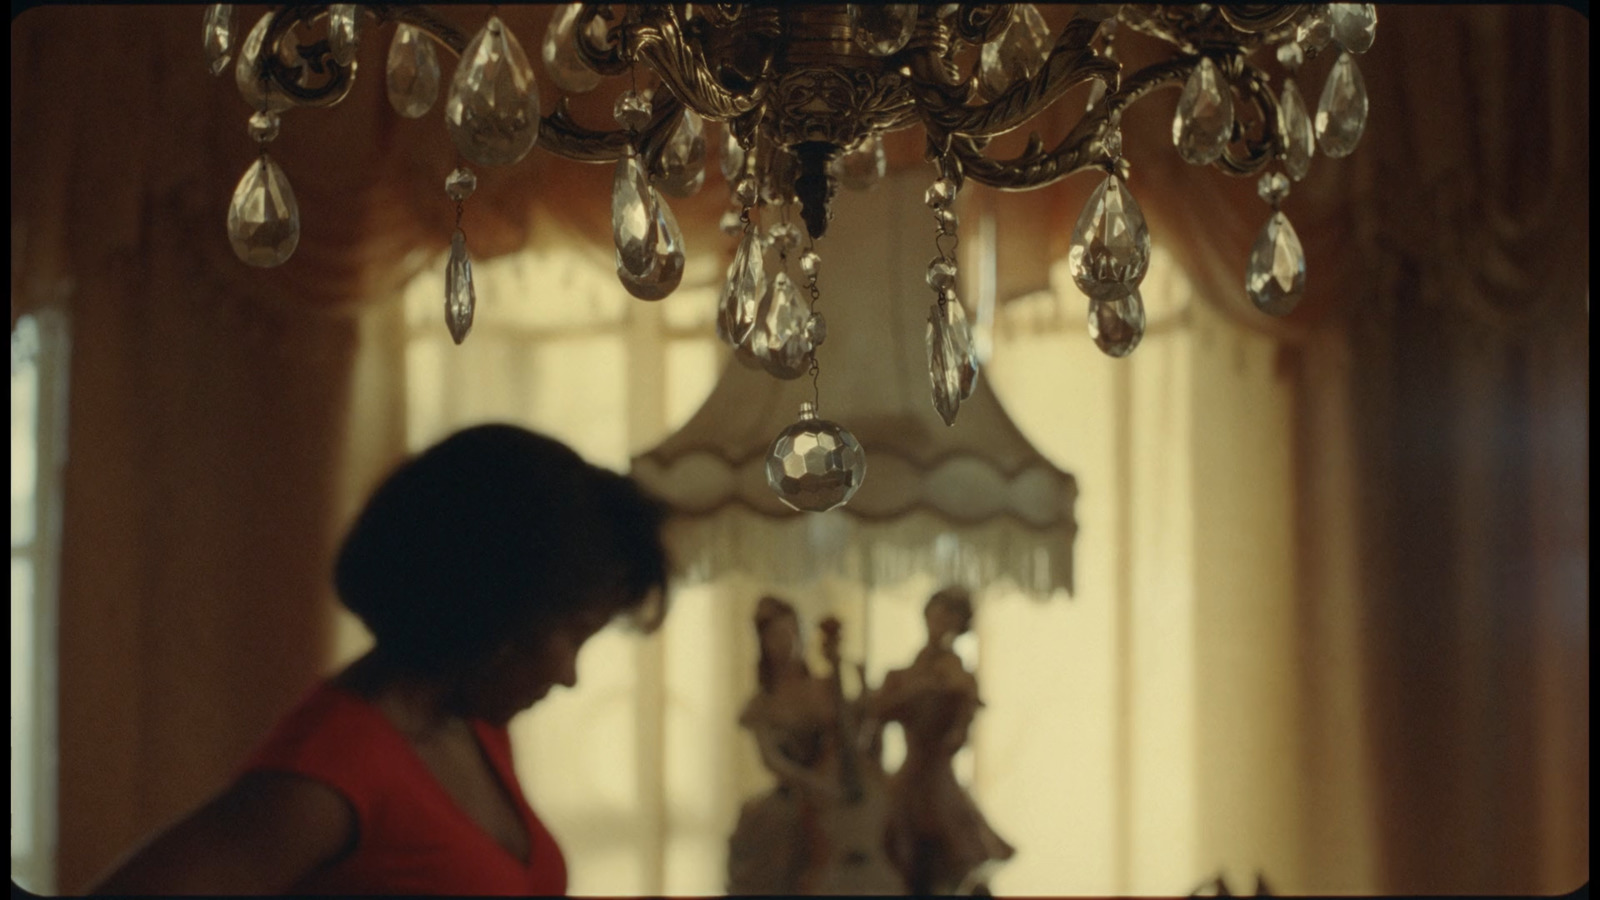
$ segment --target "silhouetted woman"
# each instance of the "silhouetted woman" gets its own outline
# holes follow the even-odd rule
[[[507,722],[558,686],[575,685],[577,653],[587,640],[615,617],[628,613],[647,631],[664,616],[667,563],[659,533],[664,511],[626,478],[587,463],[561,443],[514,426],[486,425],[463,430],[400,466],[375,492],[346,537],[335,565],[335,582],[341,601],[364,622],[376,640],[372,651],[318,686],[275,727],[221,794],[156,837],[95,889],[106,893],[559,894],[566,890],[566,866],[558,845],[528,805],[513,770]]]

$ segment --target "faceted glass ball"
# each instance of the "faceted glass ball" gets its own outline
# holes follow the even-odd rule
[[[785,504],[796,510],[822,512],[841,506],[853,496],[864,479],[866,464],[864,451],[854,436],[839,424],[816,418],[803,418],[779,434],[770,448],[766,463],[767,483]]]

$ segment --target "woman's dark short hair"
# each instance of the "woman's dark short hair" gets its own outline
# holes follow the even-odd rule
[[[660,533],[666,510],[628,478],[590,464],[561,442],[512,425],[492,424],[464,429],[404,463],[377,488],[344,540],[335,565],[335,584],[342,602],[366,624],[381,651],[397,661],[427,671],[484,656],[502,639],[518,636],[567,615],[599,608],[611,613],[631,612],[646,631],[655,629],[664,615],[668,564]]]

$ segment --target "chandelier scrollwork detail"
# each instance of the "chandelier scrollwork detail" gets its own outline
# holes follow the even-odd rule
[[[718,314],[718,332],[741,361],[784,377],[818,373],[815,352],[827,330],[819,312],[800,309],[794,285],[807,284],[816,306],[819,253],[840,183],[860,186],[883,172],[883,134],[921,126],[937,174],[929,194],[938,255],[930,266],[929,371],[935,408],[951,424],[977,373],[972,338],[954,289],[955,196],[968,180],[1002,190],[1030,190],[1091,170],[1104,178],[1075,225],[1070,260],[1076,282],[1089,298],[1089,333],[1106,354],[1123,357],[1137,345],[1145,323],[1139,289],[1150,240],[1122,151],[1121,115],[1159,89],[1181,89],[1173,127],[1174,148],[1185,161],[1236,176],[1260,175],[1260,194],[1272,210],[1247,263],[1245,293],[1264,314],[1292,312],[1305,290],[1305,255],[1281,205],[1319,147],[1325,156],[1348,156],[1364,128],[1368,100],[1354,57],[1372,45],[1377,16],[1372,4],[1246,5],[1079,4],[1054,39],[1033,4],[828,5],[570,4],[557,10],[540,46],[545,75],[566,91],[550,112],[540,115],[535,72],[516,37],[494,15],[471,36],[426,6],[287,5],[267,13],[239,40],[230,5],[205,11],[204,53],[213,74],[232,66],[261,155],[240,180],[229,210],[228,235],[239,257],[254,266],[281,265],[298,244],[300,213],[287,177],[266,152],[283,111],[334,106],[348,95],[356,78],[356,44],[393,25],[388,67],[390,99],[405,116],[425,114],[439,90],[438,65],[424,36],[459,58],[445,102],[452,137],[467,164],[512,165],[534,146],[567,159],[618,166],[612,202],[620,280],[634,296],[653,301],[670,294],[683,270],[683,239],[662,192],[681,197],[700,188],[706,156],[705,120],[722,123],[727,138],[721,161],[732,201],[724,229],[740,239]],[[474,297],[461,210],[474,178],[465,166],[452,173],[448,195],[458,204],[445,314],[458,343],[470,327]],[[1033,133],[1021,153],[1006,159],[990,155],[991,139],[1022,127],[1087,82],[1091,97],[1080,117],[1052,147]],[[631,79],[615,107],[616,130],[582,127],[569,114],[567,97],[609,77]],[[1296,82],[1303,59],[1330,50],[1340,53],[1312,114]],[[1117,56],[1119,30],[1154,39],[1169,48],[1168,57],[1130,71]],[[775,456],[806,457],[805,471],[832,478],[828,453],[796,445]],[[849,431],[819,418],[820,392],[804,416],[843,435],[827,446],[850,445]],[[804,223],[804,276],[787,271],[802,244],[790,210]]]

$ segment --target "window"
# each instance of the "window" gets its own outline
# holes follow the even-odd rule
[[[20,317],[11,334],[11,869],[13,881],[37,894],[53,892],[55,775],[54,742],[55,575],[59,527],[59,468],[64,458],[65,322],[57,312],[45,311]]]

